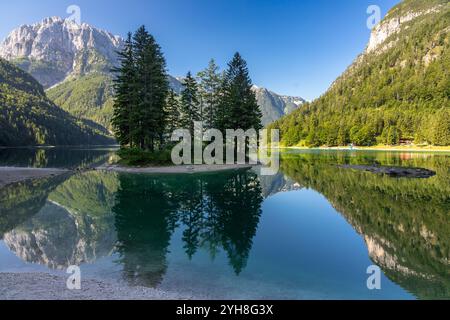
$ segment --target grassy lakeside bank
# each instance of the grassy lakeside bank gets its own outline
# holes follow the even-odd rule
[[[116,161],[118,165],[126,167],[165,167],[173,165],[171,158],[171,150],[167,149],[156,151],[149,151],[141,150],[137,148],[122,148],[115,153],[118,157],[117,161]]]
[[[248,169],[253,167],[255,165],[239,164],[221,164],[175,165],[174,164],[171,159],[171,149],[165,149],[157,151],[145,151],[133,148],[124,148],[116,151],[117,159],[108,165],[97,167],[98,170],[131,173],[150,173],[165,174],[196,173],[218,172],[223,171],[241,169]]]
[[[289,147],[281,146],[276,149],[283,149],[306,150],[331,150],[354,151],[394,151],[399,152],[403,151],[416,152],[446,152],[450,153],[450,146],[393,146],[377,145],[379,146],[361,147],[314,147],[312,148],[299,146],[295,146]]]

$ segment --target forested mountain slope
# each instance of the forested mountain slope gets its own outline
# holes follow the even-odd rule
[[[0,58],[0,146],[58,145],[80,145],[113,143],[112,141],[100,127],[86,121],[77,120],[72,116],[57,106],[47,98],[43,88],[33,77],[10,63]]]
[[[272,124],[268,128],[280,128],[283,145],[331,146],[351,144],[362,145],[386,144],[394,145],[403,140],[439,145],[450,145],[450,3],[445,0],[405,0],[391,10],[381,23],[374,28],[368,47],[343,74],[335,81],[327,92],[318,99]]]

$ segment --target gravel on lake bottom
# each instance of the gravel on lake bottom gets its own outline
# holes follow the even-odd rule
[[[95,280],[83,280],[81,284],[81,290],[68,290],[66,284],[67,278],[62,276],[43,273],[0,273],[0,300],[184,300],[195,299],[191,296],[183,296],[176,293],[165,292],[157,289],[142,287],[133,287]]]

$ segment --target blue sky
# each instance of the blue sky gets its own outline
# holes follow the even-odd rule
[[[48,16],[56,16],[67,17],[66,8],[73,3],[81,8],[81,21],[124,37],[128,31],[134,31],[140,24],[145,24],[163,48],[170,73],[175,76],[183,75],[189,70],[197,72],[206,66],[210,58],[215,58],[220,66],[224,67],[235,51],[239,51],[247,61],[253,82],[281,94],[296,95],[311,100],[320,96],[366,46],[371,32],[366,25],[368,15],[366,11],[368,6],[374,4],[380,7],[383,15],[400,0],[191,0],[128,0],[124,1],[100,0],[72,0],[68,1],[54,0],[15,0],[0,2],[0,37],[2,41],[12,29],[22,24],[37,22]]]

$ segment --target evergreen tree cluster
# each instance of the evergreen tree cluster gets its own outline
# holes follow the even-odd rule
[[[210,61],[208,67],[204,70],[198,73],[195,79],[189,71],[183,82],[184,89],[181,94],[180,105],[180,111],[181,117],[178,125],[183,128],[189,129],[193,134],[193,121],[202,121],[206,129],[211,128],[220,129],[224,134],[226,129],[240,129],[247,130],[252,128],[258,130],[262,128],[261,122],[262,114],[257,103],[255,93],[251,90],[252,84],[246,61],[237,52],[228,64],[228,68],[225,72],[221,73],[214,60]]]
[[[120,145],[152,151],[165,148],[169,141],[172,133],[175,129],[188,129],[193,137],[195,121],[203,121],[204,129],[213,128],[222,130],[229,129],[240,129],[247,130],[253,128],[257,130],[262,128],[261,121],[262,116],[254,94],[251,89],[252,84],[246,62],[237,52],[225,72],[221,74],[214,60],[211,60],[207,68],[194,76],[189,71],[183,81],[183,90],[179,96],[169,87],[165,60],[160,47],[152,36],[146,31],[145,27],[141,27],[133,34],[129,34],[123,50],[119,53],[121,65],[113,70],[117,74],[114,82],[115,94],[112,123],[116,137]]]
[[[166,63],[160,47],[156,42],[153,36],[142,26],[133,34],[128,34],[123,51],[119,53],[121,65],[113,70],[118,75],[114,81],[115,92],[114,111],[112,122],[116,137],[120,144],[152,151],[162,146],[166,121],[166,101],[169,89],[166,71]]]

